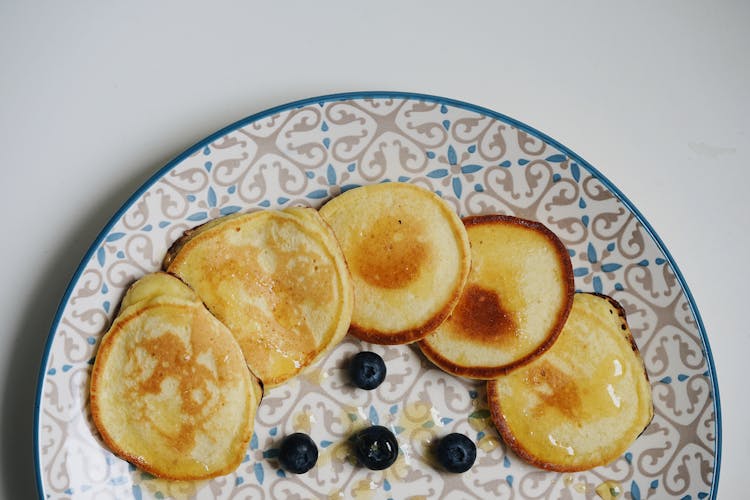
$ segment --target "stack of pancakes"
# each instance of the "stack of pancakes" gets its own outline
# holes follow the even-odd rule
[[[454,375],[487,380],[493,419],[508,444],[529,462],[553,470],[578,470],[609,462],[629,444],[651,419],[651,399],[645,372],[619,306],[610,299],[574,293],[571,263],[563,243],[542,224],[502,215],[475,216],[461,220],[450,205],[427,189],[404,183],[385,183],[352,189],[327,202],[321,209],[299,208],[260,211],[223,217],[185,232],[164,257],[164,272],[145,276],[130,288],[110,329],[102,341],[91,378],[91,413],[103,439],[116,454],[158,476],[180,479],[208,478],[227,473],[239,465],[252,432],[252,420],[262,394],[260,387],[283,384],[315,362],[349,332],[365,341],[383,344],[415,343],[435,365]],[[603,435],[595,443],[582,443],[592,431]]]
[[[274,386],[292,378],[340,341],[349,327],[353,303],[351,279],[340,248],[332,232],[313,208],[293,208],[282,211],[263,211],[223,217],[185,233],[168,252],[163,265],[166,271],[147,275],[131,286],[108,333],[103,337],[91,376],[91,410],[95,425],[111,451],[157,476],[175,479],[202,479],[230,473],[240,464],[252,435],[253,418],[262,394],[261,386]]]
[[[555,234],[539,222],[498,214],[471,216],[460,221],[446,203],[428,191],[406,184],[383,184],[353,190],[328,202],[320,211],[338,237],[354,278],[355,304],[350,332],[372,343],[397,344],[415,341],[426,357],[443,370],[454,375],[486,380],[493,421],[508,445],[528,462],[549,470],[568,471],[583,470],[610,463],[630,445],[652,419],[653,408],[647,375],[620,305],[610,297],[575,292],[572,267],[567,249]]]
[[[248,369],[236,341],[228,329],[207,310],[192,290],[175,277],[165,273],[153,273],[141,279],[129,289],[122,303],[120,312],[102,342],[92,372],[90,406],[93,418],[102,438],[113,452],[154,475],[174,479],[196,479],[229,473],[239,465],[251,438],[254,415],[263,393],[259,381]]]

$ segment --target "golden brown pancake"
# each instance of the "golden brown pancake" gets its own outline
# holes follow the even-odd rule
[[[165,273],[156,273],[145,276],[131,287],[115,320],[101,342],[91,376],[90,407],[94,423],[107,446],[117,455],[155,476],[181,480],[204,479],[226,474],[237,468],[243,458],[251,437],[255,412],[262,394],[259,382],[247,367],[238,344],[224,325],[213,317],[191,290],[176,278]]]
[[[350,332],[361,339],[378,344],[401,344],[418,340],[433,331],[450,313],[457,302],[469,271],[469,248],[465,228],[451,207],[434,193],[412,184],[398,183],[383,183],[352,189],[327,202],[320,210],[322,217],[331,225],[340,243],[352,274],[356,299]]]
[[[541,468],[558,471],[579,471],[610,463],[624,452],[649,423],[653,415],[651,389],[643,363],[626,321],[624,310],[614,299],[596,294],[578,293],[563,331],[553,346],[534,361],[488,383],[487,390],[492,419],[505,441],[521,458]]]
[[[291,208],[283,211],[268,210],[220,218],[185,234],[169,251],[164,266],[191,286],[205,303],[211,312],[229,328],[241,346],[247,363],[267,386],[278,385],[294,376],[317,359],[329,348],[337,344],[347,332],[353,307],[353,295],[350,276],[342,252],[332,231],[313,208]]]
[[[487,379],[497,376],[538,356],[554,342],[568,315],[572,303],[574,290],[572,267],[567,251],[561,241],[541,223],[503,215],[481,215],[463,219],[471,245],[472,269],[458,304],[449,318],[434,332],[418,343],[422,352],[438,366],[449,373],[472,378]]]

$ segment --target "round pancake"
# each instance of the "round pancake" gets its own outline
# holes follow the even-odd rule
[[[155,476],[181,480],[205,479],[229,473],[240,465],[251,437],[254,418],[262,393],[259,383],[248,369],[238,344],[224,325],[211,315],[190,289],[176,278],[163,273],[156,273],[145,277],[131,288],[116,319],[101,342],[91,375],[90,408],[94,423],[107,446],[117,455]]]
[[[186,233],[170,250],[165,260],[166,269],[180,277],[194,289],[212,313],[228,327],[239,343],[250,368],[267,386],[275,386],[293,377],[320,357],[325,351],[339,342],[347,332],[352,313],[353,295],[350,275],[340,248],[332,231],[313,208],[292,208],[282,211],[268,210],[225,217]]]
[[[567,251],[561,241],[541,223],[503,215],[482,215],[465,218],[464,222],[471,245],[472,268],[458,304],[449,318],[432,334],[420,341],[419,346],[424,354],[443,370],[456,375],[481,379],[493,378],[529,361],[540,354],[554,342],[568,315],[572,303],[574,290],[572,267]]]
[[[488,383],[487,390],[492,419],[505,441],[521,458],[541,468],[558,471],[579,471],[610,463],[623,453],[651,421],[653,410],[650,384],[639,352],[628,327],[622,307],[610,297],[580,292],[576,297],[567,322],[555,344],[541,356],[530,363]]]
[[[322,217],[330,224],[338,238],[351,270],[355,293],[355,303],[350,332],[365,341],[381,344],[401,344],[416,341],[433,331],[450,313],[457,302],[469,271],[469,246],[464,226],[450,206],[434,193],[416,185],[401,183],[384,183],[352,189],[327,202],[320,210]]]

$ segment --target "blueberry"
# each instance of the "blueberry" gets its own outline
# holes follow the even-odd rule
[[[282,441],[279,448],[279,460],[282,466],[288,471],[293,473],[300,474],[307,472],[316,464],[318,457],[318,451],[317,447],[311,438],[306,434],[298,432],[286,436]]]
[[[367,351],[357,353],[350,361],[349,366],[349,371],[350,377],[354,384],[363,389],[370,390],[374,389],[382,383],[386,375],[386,367],[382,357],[373,352]]]
[[[398,455],[398,443],[394,434],[387,427],[376,425],[359,431],[353,438],[353,443],[356,454],[361,464],[372,470],[382,470],[387,468],[393,464],[396,460]]]
[[[476,445],[465,435],[458,433],[451,433],[442,438],[439,443],[437,449],[437,456],[438,460],[448,471],[456,473],[461,473],[465,472],[471,468],[476,458]]]

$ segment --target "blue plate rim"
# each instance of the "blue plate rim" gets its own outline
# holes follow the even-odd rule
[[[546,134],[520,121],[485,107],[455,99],[421,93],[394,91],[352,91],[307,98],[282,104],[248,116],[232,123],[202,139],[175,157],[152,175],[132,194],[107,222],[84,255],[70,281],[58,306],[46,340],[37,379],[37,389],[34,407],[33,440],[36,481],[39,498],[45,498],[39,447],[39,425],[43,385],[51,347],[65,307],[85,267],[114,225],[144,192],[185,159],[230,132],[271,115],[312,104],[320,104],[337,101],[385,98],[427,101],[465,109],[505,122],[551,145],[576,161],[615,194],[644,227],[668,261],[686,296],[692,313],[696,320],[704,352],[709,368],[708,372],[712,387],[714,412],[716,421],[716,443],[711,498],[716,498],[719,483],[722,443],[722,419],[719,390],[715,366],[705,327],[693,296],[681,272],[669,250],[648,221],[622,191],[597,169],[572,150]]]

